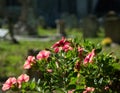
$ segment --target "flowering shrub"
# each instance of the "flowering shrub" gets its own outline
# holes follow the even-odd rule
[[[119,81],[114,74],[118,70],[112,65],[115,64],[119,61],[111,54],[107,54],[103,52],[102,53],[102,49],[99,45],[95,45],[88,41],[84,41],[77,39],[67,39],[63,37],[60,41],[56,42],[51,48],[42,50],[36,55],[35,56],[31,55],[27,58],[24,64],[23,68],[26,70],[31,70],[36,72],[40,72],[36,79],[36,75],[32,74],[33,76],[25,74],[20,75],[17,79],[14,77],[10,77],[3,85],[2,90],[5,91],[10,89],[14,91],[20,91],[24,93],[24,92],[31,91],[36,91],[42,93],[102,93],[106,92],[111,93],[116,91],[112,89],[115,80]],[[34,78],[31,77],[35,76],[34,77]]]

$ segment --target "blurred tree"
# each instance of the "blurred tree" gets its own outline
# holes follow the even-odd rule
[[[4,12],[4,10],[5,6],[4,8],[5,4],[5,0],[0,0],[0,17],[3,17],[4,15],[5,10]]]
[[[19,0],[19,1],[21,4],[22,5],[21,12],[20,20],[24,22],[28,21],[27,20],[28,13],[29,5],[30,0]]]
[[[92,13],[92,8],[93,0],[87,0],[87,4],[88,8],[87,6],[88,14],[90,14]]]
[[[19,42],[15,39],[13,29],[13,18],[10,14],[7,18],[8,20],[8,28],[9,32],[12,42],[12,43],[17,44],[19,44]]]
[[[35,35],[37,35],[36,24],[35,16],[34,11],[34,2],[36,1],[32,0],[19,0],[19,1],[21,4],[22,5],[21,10],[21,14],[19,20],[19,21],[25,25],[26,25],[27,30],[29,35],[37,36]]]

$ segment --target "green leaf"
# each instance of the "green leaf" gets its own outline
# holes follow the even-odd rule
[[[27,82],[23,82],[22,85],[21,89],[22,88],[23,89],[27,88],[29,83]]]
[[[41,90],[41,88],[40,87],[36,87],[36,90],[40,92]]]
[[[120,63],[115,63],[112,65],[115,69],[120,70]]]
[[[99,79],[101,80],[98,81],[99,84],[102,84],[103,80],[103,77]]]
[[[41,81],[42,80],[38,79],[37,84],[39,85]]]
[[[32,90],[36,87],[36,83],[35,82],[31,82],[30,85],[30,89]]]

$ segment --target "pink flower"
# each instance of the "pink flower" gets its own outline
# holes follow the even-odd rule
[[[96,89],[92,87],[88,87],[87,86],[86,91],[91,92],[92,92]]]
[[[28,56],[27,60],[28,62],[32,62],[35,63],[35,57],[33,56]]]
[[[24,65],[24,69],[30,69],[32,64],[37,62],[35,62],[35,57],[33,56],[28,56],[27,60],[26,60]]]
[[[22,81],[23,82],[28,82],[29,80],[29,76],[27,74],[24,74],[20,75],[17,79],[18,85],[19,83],[19,88],[21,88]]]
[[[65,41],[67,40],[63,37],[62,38],[62,39],[55,43],[52,47],[53,48],[63,46],[65,43],[69,43]]]
[[[85,93],[90,93],[94,91],[96,89],[92,87],[88,87],[85,89],[86,90],[82,92]]]
[[[23,67],[25,69],[30,69],[31,67],[31,63],[30,63],[27,61],[26,61]]]
[[[105,90],[109,90],[109,86],[105,86],[104,90],[105,88]]]
[[[71,89],[73,90],[69,90],[68,93],[74,93],[75,89]]]
[[[16,84],[17,81],[15,77],[12,77],[8,78],[8,79],[3,85],[2,90],[5,91],[9,89],[15,84]]]
[[[86,90],[82,92],[84,93],[89,93],[86,91]]]
[[[66,44],[62,47],[62,51],[63,49],[66,53],[69,49],[70,50],[74,49],[68,44]]]
[[[36,58],[39,60],[45,59],[49,59],[48,58],[50,55],[50,51],[44,50],[43,50],[38,53]]]
[[[69,49],[70,50],[74,49],[70,46],[70,42],[68,41],[63,37],[62,38],[62,39],[54,44],[52,47],[53,48],[54,48],[55,53],[57,53],[61,50],[64,50],[66,53]]]
[[[92,63],[93,58],[95,55],[95,49],[93,49],[92,52],[89,53],[85,58],[83,63],[84,65],[88,63]]]
[[[54,71],[51,69],[47,69],[47,72],[52,73]]]
[[[55,53],[58,53],[60,49],[58,48],[60,47],[55,47],[54,50]]]

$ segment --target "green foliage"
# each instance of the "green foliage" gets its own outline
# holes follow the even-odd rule
[[[80,93],[84,91],[86,86],[93,87],[95,87],[95,93],[104,93],[106,92],[111,93],[115,92],[117,93],[116,90],[112,90],[113,84],[114,86],[114,81],[120,82],[120,81],[119,77],[115,76],[115,72],[120,70],[120,64],[118,63],[119,59],[117,58],[119,55],[120,50],[119,47],[111,48],[113,47],[103,47],[103,50],[100,44],[95,44],[98,43],[103,39],[101,38],[95,38],[93,39],[89,38],[85,40],[82,40],[82,36],[81,38],[77,38],[73,39],[70,40],[71,44],[71,46],[75,48],[71,51],[66,52],[62,51],[57,54],[53,53],[53,49],[49,48],[55,41],[47,42],[32,42],[22,41],[21,40],[20,45],[13,45],[8,42],[0,42],[0,52],[1,70],[0,68],[1,77],[8,76],[16,76],[23,72],[22,66],[25,60],[27,55],[28,49],[43,49],[48,48],[52,52],[48,62],[44,61],[38,61],[37,64],[32,67],[33,68],[38,70],[42,72],[42,79],[41,77],[37,80],[31,80],[31,81],[27,83],[23,83],[22,89],[21,89],[23,93],[27,91],[27,93],[29,93],[29,91],[32,91],[32,93],[48,93],[52,92],[59,93],[66,93],[71,89],[75,89],[75,93]],[[77,60],[81,60],[78,56],[77,46],[83,47],[85,50],[84,49],[83,54],[84,58],[94,47],[96,55],[93,60],[95,61],[91,64],[86,65],[88,66],[81,65],[80,69],[77,73],[74,69]],[[81,34],[78,30],[77,32],[71,31],[70,34],[79,37],[81,36]],[[105,91],[103,87],[108,85],[110,87],[109,91]],[[59,61],[59,66],[60,68],[58,69],[55,64],[56,60]],[[46,72],[46,69],[51,69],[54,71],[51,73]],[[113,54],[117,55],[117,57],[113,56]],[[93,42],[89,42],[89,40],[91,41]]]
[[[114,82],[115,78],[118,78],[113,74],[117,71],[119,71],[120,70],[116,68],[115,69],[114,64],[118,64],[118,61],[115,56],[114,56],[110,53],[106,53],[102,52],[102,48],[101,45],[98,44],[96,45],[92,43],[87,40],[81,40],[74,38],[76,39],[68,39],[67,43],[68,42],[69,42],[71,47],[72,47],[72,50],[68,50],[66,53],[64,50],[61,50],[57,53],[56,54],[53,48],[49,48],[50,53],[51,53],[48,59],[38,60],[36,58],[36,63],[34,64],[32,64],[32,69],[34,69],[36,71],[40,71],[41,75],[41,77],[36,77],[40,79],[34,79],[31,81],[22,84],[22,88],[21,89],[23,93],[29,90],[33,91],[37,91],[41,93],[55,93],[53,92],[60,93],[67,93],[67,92],[72,90],[76,93],[79,93],[85,91],[86,88],[87,90],[87,87],[93,88],[95,89],[90,91],[90,92],[99,93],[109,92],[110,93],[116,92],[117,91],[113,91],[111,87]],[[81,52],[77,49],[79,48],[83,48],[83,50]],[[107,91],[105,88],[106,86],[110,88]],[[62,49],[61,46],[60,49]],[[87,62],[87,63],[84,62],[88,61]],[[49,69],[50,71],[50,72],[48,71]]]

